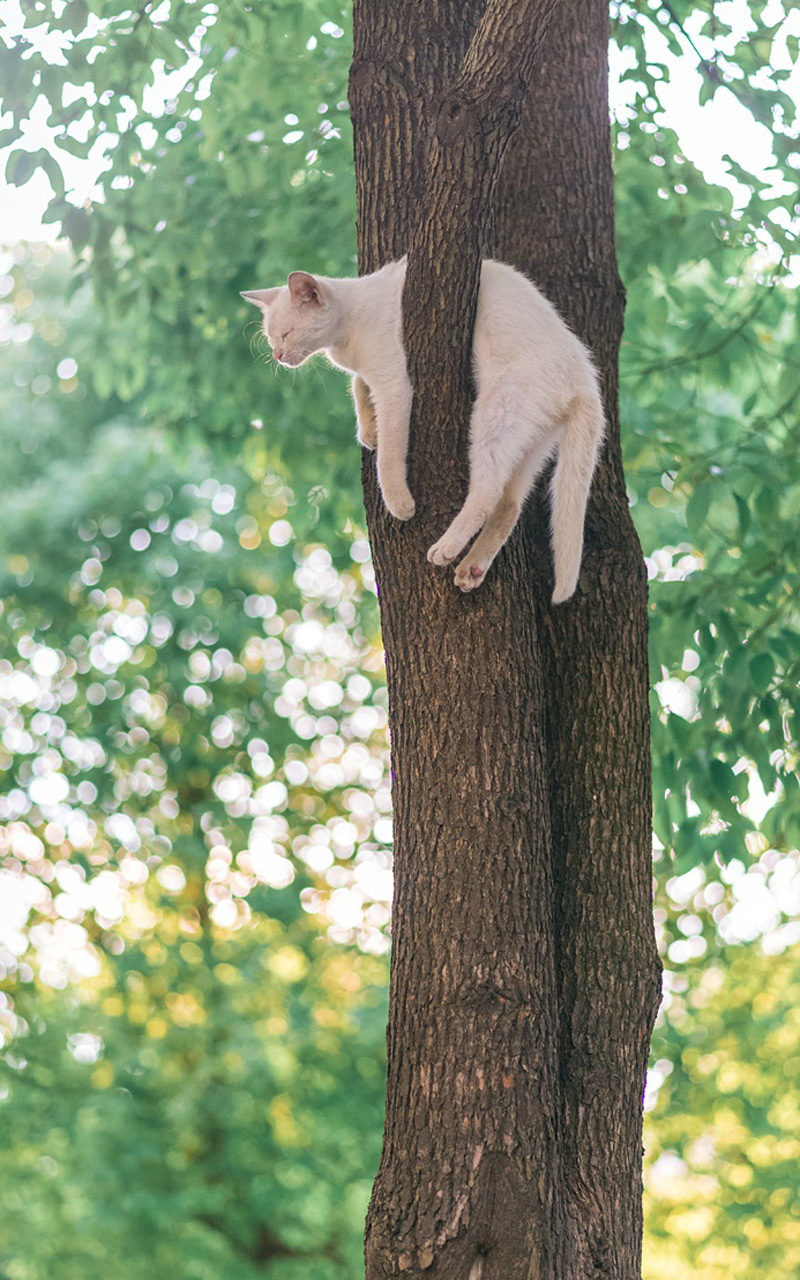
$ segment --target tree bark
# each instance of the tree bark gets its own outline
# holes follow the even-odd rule
[[[392,732],[396,877],[384,1149],[367,1218],[367,1280],[434,1275],[440,1280],[631,1280],[638,1275],[641,1228],[641,1093],[659,980],[650,916],[650,835],[645,582],[640,551],[625,502],[616,411],[616,372],[623,294],[616,274],[605,77],[607,30],[603,0],[355,2],[351,100],[355,141],[360,270],[368,271],[411,250],[404,302],[406,352],[415,395],[408,474],[419,514],[407,525],[397,525],[381,506],[371,454],[364,458],[365,503],[381,604]],[[545,499],[538,494],[480,591],[463,596],[424,557],[464,500],[470,399],[469,352],[480,259],[496,249],[499,256],[527,270],[591,347],[603,375],[610,436],[589,517],[584,568],[576,600],[551,610],[552,572]],[[540,48],[524,122],[507,152]]]
[[[617,272],[607,83],[608,11],[606,0],[565,0],[556,13],[528,101],[525,119],[507,154],[497,204],[498,254],[534,279],[592,351],[602,376],[607,422],[606,448],[589,507],[581,590],[568,608],[549,608],[547,579],[536,592],[544,687],[561,1026],[560,1053],[567,1276],[629,1279],[640,1275],[642,1094],[651,1032],[660,996],[661,969],[654,941],[651,898],[652,817],[649,742],[646,579],[640,546],[628,509],[621,455],[618,404],[618,356],[623,327],[624,291]],[[535,566],[548,563],[548,532],[542,491],[528,508],[525,536]]]

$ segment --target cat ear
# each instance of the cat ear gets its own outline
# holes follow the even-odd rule
[[[274,301],[280,291],[281,286],[274,288],[242,292],[241,296],[250,302],[266,310]]]
[[[320,305],[323,301],[321,284],[313,275],[300,271],[293,271],[288,278],[288,285],[293,302],[301,304],[305,303]]]

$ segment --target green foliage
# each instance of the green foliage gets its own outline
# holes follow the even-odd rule
[[[384,961],[346,949],[357,938],[366,951],[385,952],[390,834],[384,699],[373,595],[364,539],[327,530],[325,548],[318,541],[320,502],[299,502],[271,467],[261,431],[233,458],[188,435],[176,447],[139,398],[99,397],[86,375],[103,325],[84,286],[64,301],[69,264],[38,250],[17,253],[7,366],[14,392],[3,406],[2,462],[13,492],[3,511],[2,714],[2,888],[15,928],[0,955],[4,980],[0,1006],[9,1045],[0,1112],[0,1143],[17,1175],[0,1190],[0,1263],[14,1280],[54,1274],[86,1280],[114,1269],[135,1279],[145,1261],[155,1276],[256,1275],[338,1277],[357,1274],[361,1223],[378,1154],[383,1080]],[[332,900],[328,922],[309,915]]]
[[[650,1246],[645,1280],[665,1280],[674,1275],[701,1275],[711,1280],[745,1280],[756,1273],[765,1280],[782,1280],[800,1269],[800,1198],[798,1194],[800,1037],[800,973],[797,947],[777,957],[758,948],[725,950],[713,965],[691,970],[667,999],[666,1012],[654,1039],[654,1079],[660,1086],[653,1115],[646,1169],[646,1211]]]
[[[319,946],[305,922],[264,921],[249,930],[215,938],[205,922],[188,931],[183,906],[151,902],[159,921],[144,939],[131,939],[78,1001],[22,984],[16,1002],[17,1037],[4,1074],[0,1253],[11,1276],[99,1277],[113,1258],[115,1275],[136,1280],[144,1265],[157,1280],[175,1276],[251,1280],[265,1272],[284,1280],[302,1275],[324,1280],[357,1274],[369,1181],[379,1153],[383,1076],[379,1046],[384,1015],[381,966]]]
[[[360,1223],[378,1154],[389,854],[389,759],[374,589],[363,532],[352,412],[342,381],[316,366],[292,379],[263,367],[255,317],[238,290],[279,282],[295,266],[346,275],[355,266],[346,15],[316,3],[127,5],[47,1],[25,9],[24,35],[0,37],[7,178],[18,186],[43,170],[54,192],[49,214],[70,243],[71,255],[21,247],[7,259],[1,290],[0,468],[5,480],[0,522],[0,769],[1,1030],[6,1042],[0,1102],[0,1266],[11,1280],[101,1280],[251,1278],[341,1280],[360,1274]],[[750,0],[747,22],[715,4],[614,4],[614,38],[627,60],[631,101],[617,128],[618,239],[629,307],[621,373],[627,469],[635,516],[651,566],[658,931],[670,965],[669,996],[656,1042],[658,1101],[650,1116],[650,1275],[779,1275],[797,1250],[790,1088],[795,1089],[793,875],[800,832],[797,780],[799,399],[797,292],[786,280],[795,241],[787,192],[795,187],[793,106],[781,64],[798,53],[767,4]],[[703,59],[704,97],[732,94],[773,131],[774,183],[730,165],[737,193],[710,185],[686,159],[658,111],[659,88],[691,38]],[[101,194],[82,205],[69,189],[72,158],[107,158]],[[53,144],[31,150],[23,126],[37,102],[47,104]],[[778,961],[742,945],[762,934]]]
[[[623,420],[631,426],[625,444],[635,515],[653,570],[651,627],[654,693],[654,786],[656,835],[681,869],[743,855],[748,834],[759,824],[772,848],[794,850],[800,839],[800,798],[796,784],[799,652],[797,596],[800,559],[795,527],[800,497],[800,440],[797,293],[784,282],[794,234],[786,225],[787,197],[760,194],[754,178],[745,208],[735,211],[729,190],[710,186],[681,153],[677,138],[657,117],[658,84],[670,67],[654,54],[647,32],[654,19],[621,11],[617,39],[638,56],[629,75],[638,88],[636,111],[621,128],[617,155],[619,248],[629,300],[621,367]],[[759,87],[741,86],[739,77],[753,74],[753,43],[768,41],[759,66],[768,66],[771,44],[780,34],[779,25],[764,28],[760,6],[751,6],[752,29],[734,39],[715,8],[707,16],[720,53],[715,64],[727,69],[719,82],[760,107],[755,116],[789,124],[792,117],[776,74],[759,76]],[[758,824],[747,814],[748,780],[754,778],[776,801]],[[779,183],[797,184],[777,128],[774,137]],[[681,30],[673,20],[660,28],[676,50]]]

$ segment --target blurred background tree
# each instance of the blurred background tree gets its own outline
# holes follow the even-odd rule
[[[346,103],[349,13],[317,3],[51,3],[2,6],[0,139],[12,185],[49,181],[59,245],[16,244],[5,251],[0,282],[1,645],[0,670],[0,1028],[0,1271],[13,1280],[138,1280],[145,1265],[154,1280],[357,1277],[363,1215],[379,1149],[391,831],[382,659],[346,387],[322,366],[290,379],[260,367],[256,326],[237,291],[281,281],[290,266],[343,275],[356,270],[351,155]],[[800,463],[795,96],[800,21],[776,2],[650,4],[613,4],[619,256],[629,295],[622,400],[631,501],[652,574],[657,920],[668,971],[649,1091],[645,1275],[782,1278],[800,1267],[798,974],[800,897],[797,759]],[[724,183],[713,185],[685,156],[662,103],[687,62],[695,68],[701,96],[762,127],[764,152],[756,165],[730,159]],[[88,167],[99,182],[87,201],[71,189]]]

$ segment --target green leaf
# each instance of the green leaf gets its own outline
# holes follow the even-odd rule
[[[22,132],[20,128],[15,125],[0,131],[0,149],[5,149],[14,143],[22,136]]]
[[[37,170],[39,153],[19,149],[11,152],[6,163],[6,177],[11,184],[17,187],[25,185]]]
[[[740,645],[725,658],[724,669],[725,679],[735,687],[741,690],[746,690],[750,688],[750,674],[749,655],[744,647]]]
[[[741,538],[745,537],[752,523],[752,514],[745,499],[735,492],[733,496],[736,504],[738,516],[739,531]]]
[[[754,688],[759,692],[763,692],[769,685],[775,673],[775,663],[770,653],[759,653],[750,658],[749,667],[750,674]]]
[[[46,174],[56,197],[63,195],[64,191],[64,180],[61,168],[57,161],[52,155],[45,151],[39,152],[39,165]]]
[[[89,240],[90,232],[90,219],[88,214],[84,209],[74,206],[64,215],[62,224],[65,234],[69,237],[74,249],[78,251],[86,246]]]
[[[686,515],[687,523],[691,531],[697,534],[702,530],[710,505],[713,493],[712,485],[708,482],[696,484],[686,505]]]

